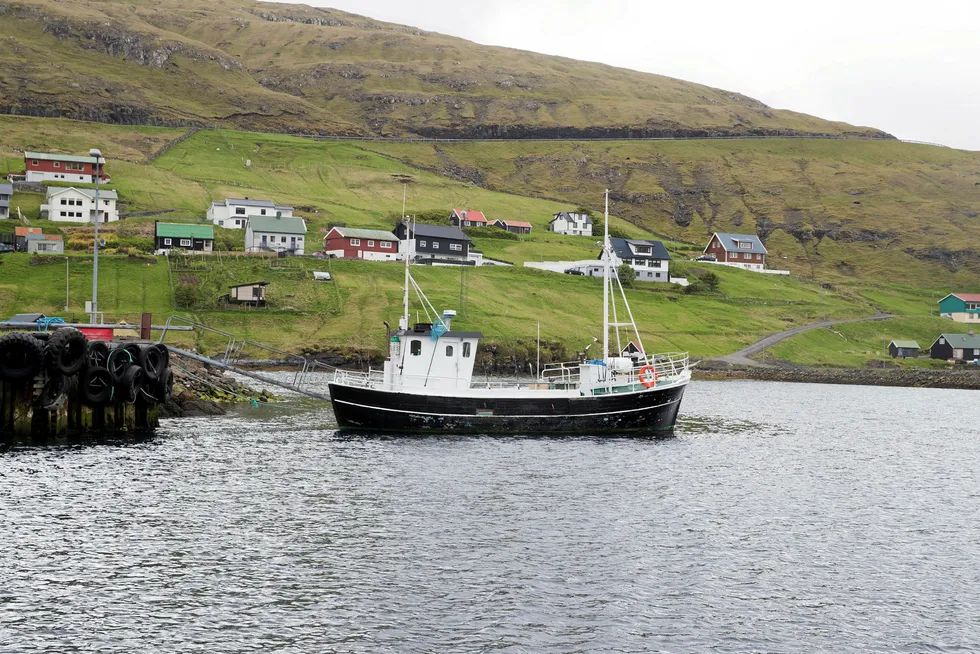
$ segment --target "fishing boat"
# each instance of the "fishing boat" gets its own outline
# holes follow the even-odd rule
[[[608,233],[608,190],[605,202],[605,228],[601,259],[603,266],[603,310],[602,349],[598,358],[540,366],[530,381],[501,381],[474,378],[474,368],[481,332],[454,329],[455,310],[436,311],[410,273],[411,239],[406,239],[404,304],[397,331],[388,329],[388,352],[382,369],[365,372],[337,371],[329,385],[332,404],[340,429],[408,433],[495,434],[653,434],[672,430],[691,374],[687,352],[647,355],[613,262],[613,254]],[[428,320],[410,325],[409,290],[414,290]],[[624,356],[621,333],[633,343],[631,356]]]

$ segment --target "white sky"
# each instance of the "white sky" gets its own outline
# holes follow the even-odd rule
[[[980,0],[935,0],[928,2],[861,0],[820,0],[803,4],[787,0],[489,0],[295,0],[313,5],[332,7],[386,21],[410,25],[479,42],[577,58],[671,76],[749,95],[771,106],[882,129],[900,138],[935,142],[980,151]]]

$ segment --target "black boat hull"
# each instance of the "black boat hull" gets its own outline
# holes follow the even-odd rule
[[[416,433],[487,434],[602,434],[619,433],[652,434],[668,432],[673,429],[686,385],[649,389],[642,392],[573,398],[454,397],[394,392],[352,387],[330,383],[330,390],[334,411],[340,428],[347,430]]]

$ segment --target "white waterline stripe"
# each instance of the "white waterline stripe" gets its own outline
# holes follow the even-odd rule
[[[591,417],[636,412],[659,408],[679,402],[680,398],[662,404],[632,409],[594,413],[578,414],[556,414],[534,415],[503,415],[457,414],[435,413],[394,409],[367,405],[341,400],[334,398],[332,401],[364,409],[384,411],[425,416],[471,418],[562,418]]]

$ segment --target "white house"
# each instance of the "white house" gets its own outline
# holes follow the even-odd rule
[[[245,251],[249,253],[256,252],[285,252],[301,256],[305,253],[305,236],[307,229],[305,221],[300,217],[269,216],[254,215],[248,216],[245,230]]]
[[[250,199],[246,197],[242,199],[232,198],[227,198],[223,201],[213,202],[207,211],[207,219],[217,226],[228,228],[245,228],[248,217],[253,215],[260,216],[272,216],[293,217],[293,207],[276,205],[271,201]]]
[[[12,184],[0,183],[0,219],[4,219],[9,218],[9,208],[13,190]]]
[[[593,223],[591,218],[587,213],[573,212],[558,212],[549,223],[549,231],[561,234],[592,236],[593,232]]]
[[[47,190],[46,203],[41,205],[40,209],[42,213],[46,212],[49,220],[60,222],[93,223],[96,219],[95,189],[79,189],[72,187],[59,187],[49,186]],[[119,213],[117,207],[117,194],[115,190],[99,188],[98,220],[103,223],[119,221]]]

